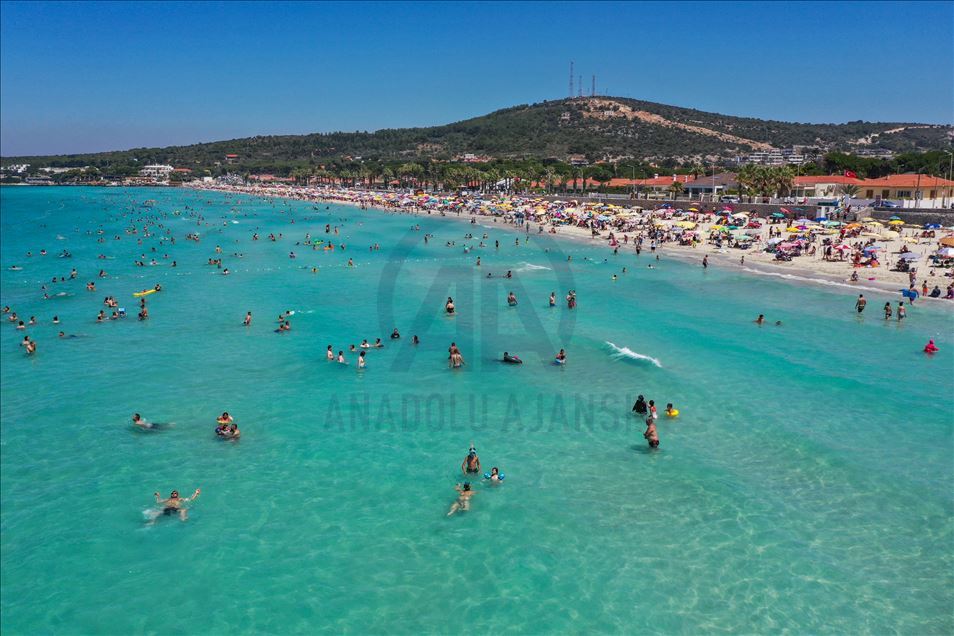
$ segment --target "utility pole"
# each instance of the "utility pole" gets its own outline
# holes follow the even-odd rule
[[[569,81],[569,97],[571,100],[574,96],[574,62],[572,61],[570,62]]]
[[[592,75],[591,92],[591,97],[595,97],[596,95],[596,84],[595,75]]]
[[[578,75],[578,95],[579,97],[583,97],[583,92],[582,75]]]

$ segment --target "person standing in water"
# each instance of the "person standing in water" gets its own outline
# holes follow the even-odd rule
[[[708,257],[706,254],[703,259],[702,264],[704,269],[707,269],[708,265]]]
[[[659,439],[655,421],[652,417],[647,417],[646,420],[647,429],[644,433],[644,437],[647,441],[650,448],[655,449],[659,447]]]
[[[857,313],[861,314],[864,311],[867,301],[864,297],[863,294],[859,294],[859,296],[856,302],[855,306]]]
[[[461,465],[461,469],[464,474],[480,474],[480,461],[476,451],[475,447],[471,444],[468,454],[463,461]]]
[[[635,403],[632,409],[637,415],[644,416],[648,413],[648,408],[644,396],[640,394],[637,398]]]
[[[247,327],[251,325],[252,319],[252,315],[251,311],[248,311],[245,318],[243,322],[243,325]]]
[[[885,320],[890,320],[892,316],[892,309],[890,303],[891,302],[886,302],[884,308],[884,314]]]
[[[549,306],[554,308],[556,303],[555,298],[555,292],[551,292],[549,299]]]

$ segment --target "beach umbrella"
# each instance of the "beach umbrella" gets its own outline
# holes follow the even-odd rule
[[[814,222],[810,219],[806,218],[803,217],[798,219],[793,222],[797,225],[801,225],[808,224]]]
[[[919,260],[920,256],[912,252],[901,254],[900,259],[906,261],[910,261]]]
[[[954,237],[946,237],[939,240],[940,245],[950,247],[954,247]]]
[[[834,247],[833,249],[840,251],[850,251],[851,247],[850,246],[845,244],[841,244]]]
[[[866,223],[866,225],[868,225],[876,227],[884,227],[884,224],[881,223],[873,220]]]
[[[768,244],[773,245],[784,242],[785,239],[779,237],[775,237],[768,240]]]
[[[882,248],[875,246],[866,246],[863,251],[867,253],[867,252],[871,252],[878,251]]]
[[[675,224],[676,226],[687,229],[692,229],[696,227],[696,223],[689,221],[680,221]]]
[[[890,220],[888,224],[894,226],[903,225],[904,222],[901,220],[895,219],[896,220]]]
[[[888,217],[890,221],[901,220],[901,217],[895,215],[895,216]]]
[[[941,229],[941,225],[936,223],[930,223],[923,225],[924,229]]]
[[[778,212],[771,214],[771,217],[776,218],[785,218],[785,214]]]
[[[950,247],[946,247],[938,250],[937,255],[946,258],[954,258],[954,248]]]

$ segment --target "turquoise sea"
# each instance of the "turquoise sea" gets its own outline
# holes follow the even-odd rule
[[[4,634],[449,633],[953,633],[954,621],[954,313],[943,303],[917,303],[903,323],[883,321],[880,306],[900,297],[873,292],[862,318],[853,311],[855,290],[836,286],[794,285],[738,272],[600,247],[521,232],[490,220],[444,219],[178,189],[6,188],[0,189],[2,304],[39,323],[25,330],[39,345],[35,357],[22,352],[23,333],[3,319],[0,365],[0,629]],[[499,488],[476,482],[470,511],[446,517],[469,443],[474,442],[485,470],[498,465],[507,478]],[[660,449],[650,453],[631,407],[637,393],[682,411],[676,420],[659,420]],[[167,517],[148,525],[154,491],[189,493],[203,489],[186,523]],[[229,410],[244,433],[237,443],[215,438],[215,417]],[[348,346],[377,338],[385,343],[359,372]],[[106,295],[114,295],[130,316],[100,324],[94,320]],[[139,322],[132,293],[160,283],[163,291],[148,297],[150,320]],[[449,342],[458,343],[468,364],[458,372],[446,368]],[[132,429],[132,413],[170,425],[152,433]],[[303,244],[306,235],[348,246],[318,252]],[[293,310],[291,333],[274,333],[279,313]],[[346,351],[347,367],[325,360],[327,345]],[[505,349],[524,358],[523,366],[496,363]],[[930,337],[942,350],[931,358],[920,351]],[[460,312],[450,319],[441,312],[449,295]],[[575,288],[579,306],[570,312],[562,298]],[[550,362],[562,346],[570,359],[564,367]],[[231,275],[206,263],[220,255]],[[520,305],[507,307],[507,292],[515,291]]]

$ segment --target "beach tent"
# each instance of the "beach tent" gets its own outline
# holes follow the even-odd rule
[[[954,237],[946,237],[941,239],[940,238],[939,244],[943,246],[950,247],[954,247]]]
[[[943,258],[954,258],[954,248],[950,247],[946,247],[938,250],[937,255]]]

